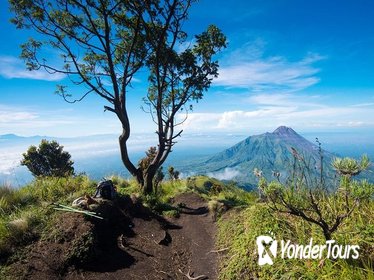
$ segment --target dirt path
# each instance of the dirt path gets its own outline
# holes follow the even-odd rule
[[[174,219],[173,222],[181,226],[182,228],[174,232],[175,239],[189,247],[191,255],[191,260],[189,269],[195,278],[200,275],[208,276],[206,279],[217,279],[217,262],[216,255],[210,251],[214,250],[216,226],[213,222],[213,219],[207,207],[207,203],[199,196],[193,193],[188,193],[180,196],[175,199],[175,204],[183,205],[182,212],[179,219]]]
[[[23,260],[13,264],[10,279],[61,279],[65,280],[86,279],[98,280],[125,279],[133,280],[142,279],[186,280],[192,277],[197,280],[212,279],[217,279],[217,263],[216,254],[211,252],[214,248],[214,239],[216,228],[206,203],[199,195],[192,193],[187,193],[174,198],[174,204],[183,206],[180,218],[165,219],[152,213],[149,209],[145,208],[139,204],[129,205],[129,202],[124,203],[125,218],[120,218],[111,224],[93,224],[79,214],[69,213],[62,214],[55,231],[61,238],[57,240],[42,240],[30,246],[28,256]],[[76,268],[70,265],[66,269],[66,259],[77,249],[77,242],[83,245],[80,250],[89,250],[98,254],[96,258]],[[82,243],[82,237],[93,232],[96,241],[88,247]]]

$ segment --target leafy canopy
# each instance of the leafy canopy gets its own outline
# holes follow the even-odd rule
[[[184,121],[192,107],[191,103],[202,99],[205,91],[210,87],[212,80],[218,76],[218,63],[214,57],[219,51],[226,47],[226,37],[216,26],[210,25],[204,32],[195,36],[186,49],[188,36],[182,27],[187,19],[190,6],[198,0],[21,0],[9,0],[11,10],[15,15],[12,20],[17,28],[30,29],[39,33],[23,45],[21,57],[25,60],[29,70],[43,69],[52,74],[57,73],[69,78],[74,84],[85,88],[85,92],[79,91],[76,96],[66,85],[58,85],[56,92],[69,102],[81,101],[91,93],[100,96],[105,102],[104,109],[115,114],[122,125],[122,133],[119,139],[121,158],[125,166],[148,194],[152,191],[152,180],[158,169],[165,161],[182,131],[175,128]],[[152,160],[144,166],[136,166],[129,157],[127,142],[131,134],[130,118],[127,101],[131,82],[140,70],[148,75],[148,89],[144,94],[144,111],[150,114],[156,125],[157,143]]]
[[[23,154],[23,159],[21,160],[21,164],[27,167],[31,173],[35,176],[43,176],[66,177],[74,174],[73,162],[69,153],[63,150],[63,146],[59,145],[59,143],[55,141],[48,141],[43,139],[37,148],[35,145],[30,146],[26,153]]]

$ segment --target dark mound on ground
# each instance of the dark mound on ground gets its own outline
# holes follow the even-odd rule
[[[176,198],[176,203],[181,203],[189,210],[182,213],[179,219],[168,220],[155,214],[150,210],[139,203],[135,203],[128,197],[122,197],[115,201],[105,201],[94,210],[106,219],[101,220],[75,213],[62,213],[58,215],[47,237],[27,247],[25,257],[9,266],[8,274],[10,279],[157,279],[187,279],[187,274],[196,276],[207,275],[198,279],[215,279],[216,274],[215,255],[208,252],[213,251],[215,226],[208,211],[200,211],[207,208],[206,202],[197,195],[193,194],[185,194]]]

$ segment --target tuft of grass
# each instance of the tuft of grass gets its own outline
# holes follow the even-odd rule
[[[9,186],[2,186],[4,187],[0,187],[0,216],[1,214],[5,215],[10,213],[20,207],[22,207],[26,205],[31,204],[35,201],[31,194],[23,189],[16,189],[12,188]]]
[[[23,209],[18,209],[9,215],[0,217],[0,262],[6,261],[7,258],[24,247],[26,245],[38,239],[44,230],[49,218],[49,209],[43,208],[39,206],[30,206]]]
[[[5,221],[4,220],[0,220],[0,260],[9,255],[11,251],[10,245],[8,241],[10,236],[10,233],[7,227],[7,225]]]
[[[126,179],[116,175],[111,175],[108,179],[112,180],[113,183],[117,189],[117,192],[122,195],[135,195],[140,197],[142,194],[139,184],[137,183],[135,179]]]
[[[65,200],[70,194],[77,197],[87,193],[91,194],[95,192],[96,182],[92,181],[86,176],[78,176],[74,177],[59,178],[51,177],[45,177],[39,178],[35,180],[29,185],[22,189],[27,192],[33,197],[39,201],[52,202],[61,202]]]
[[[163,181],[159,187],[158,191],[156,195],[159,200],[164,203],[170,203],[172,199],[173,198],[180,194],[188,192],[188,189],[186,185],[186,181],[178,179],[179,180],[175,180]]]
[[[228,209],[227,208],[225,204],[217,200],[213,199],[208,202],[208,207],[209,211],[213,214],[213,220],[216,221],[217,217],[221,216],[224,211]]]
[[[29,224],[27,219],[22,218],[18,218],[9,222],[8,225],[9,230],[11,233],[12,238],[19,240],[22,239],[22,238],[29,229]]]

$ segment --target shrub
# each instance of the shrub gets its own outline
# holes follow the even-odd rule
[[[23,154],[23,159],[21,160],[21,164],[27,167],[31,173],[35,176],[47,176],[64,177],[69,176],[74,174],[73,162],[69,153],[63,150],[63,146],[61,146],[55,141],[48,141],[43,139],[37,148],[35,145],[30,146],[26,153]]]
[[[361,202],[370,198],[374,192],[374,185],[369,183],[365,180],[359,181],[352,180],[352,176],[356,176],[369,167],[369,162],[368,158],[364,156],[360,163],[353,159],[348,158],[340,159],[335,159],[332,164],[340,176],[340,185],[337,189],[330,186],[325,185],[322,175],[322,159],[321,162],[321,178],[319,182],[317,181],[308,180],[308,166],[302,157],[295,158],[295,163],[293,173],[293,178],[284,184],[277,181],[268,183],[264,178],[260,178],[259,187],[263,192],[271,208],[275,211],[292,215],[319,226],[322,230],[326,240],[332,240],[332,235],[353,212],[360,206]]]
[[[175,169],[173,166],[169,166],[168,169],[169,178],[171,181],[178,180],[180,175],[180,172],[176,170]]]
[[[275,279],[323,279],[327,280],[340,279],[374,279],[373,267],[374,261],[374,229],[373,225],[374,219],[374,201],[364,204],[362,211],[354,211],[351,219],[347,219],[334,236],[337,244],[356,244],[360,246],[360,258],[355,262],[351,259],[330,259],[326,258],[318,259],[284,259],[278,256],[274,260],[274,265],[258,266],[258,253],[256,238],[261,235],[269,235],[271,232],[275,240],[289,240],[293,243],[307,244],[312,237],[315,244],[324,244],[324,237],[317,226],[302,219],[278,212],[273,212],[268,204],[259,202],[243,210],[230,211],[219,220],[216,244],[217,250],[223,250],[219,253],[220,261],[218,279],[226,280]]]

